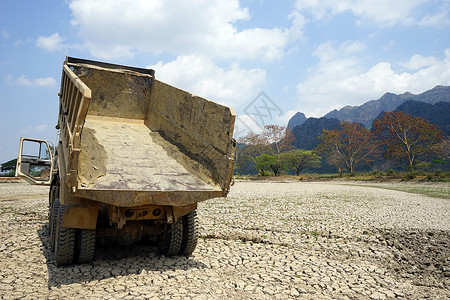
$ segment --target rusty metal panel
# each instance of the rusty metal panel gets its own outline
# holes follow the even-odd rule
[[[96,229],[98,212],[98,204],[93,204],[89,205],[65,205],[63,215],[62,222],[61,226],[65,228],[91,229]]]

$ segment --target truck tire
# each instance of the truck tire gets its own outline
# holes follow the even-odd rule
[[[160,253],[166,256],[173,256],[178,254],[181,248],[183,236],[183,225],[182,218],[179,218],[176,223],[171,224],[167,224],[167,229],[164,233],[160,235],[158,242],[158,249]]]
[[[195,210],[182,217],[183,225],[183,236],[182,243],[179,254],[188,256],[192,254],[197,246],[198,238],[198,227],[197,214],[196,210]]]
[[[75,233],[77,234],[76,238],[77,244],[76,255],[77,253],[77,260],[80,264],[92,262],[94,258],[95,250],[96,234],[96,230],[86,229],[80,229]]]
[[[75,247],[75,228],[64,228],[61,226],[64,209],[64,205],[60,204],[57,215],[57,220],[55,242],[55,252],[54,250],[56,265],[61,266],[68,265],[72,263],[74,257]]]
[[[56,198],[51,208],[51,212],[49,226],[49,232],[50,246],[52,253],[55,249],[55,241],[57,222],[57,217],[60,204],[59,199],[60,198]]]
[[[49,221],[49,230],[50,232],[51,222],[52,220],[53,206],[56,196],[55,197],[56,186],[54,185],[52,185],[49,192],[49,213],[48,217]]]

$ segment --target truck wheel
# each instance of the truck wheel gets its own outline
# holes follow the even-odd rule
[[[160,253],[166,256],[173,256],[178,254],[180,250],[182,244],[183,232],[183,227],[182,218],[179,218],[176,223],[171,224],[167,224],[167,229],[164,233],[160,235],[158,242],[158,249]]]
[[[68,265],[72,262],[74,257],[75,243],[75,228],[64,228],[61,226],[64,209],[64,205],[60,204],[57,215],[56,235],[55,240],[55,261],[58,266]]]
[[[82,264],[92,262],[94,258],[95,250],[96,234],[96,230],[86,229],[81,229],[76,231],[77,251],[76,251],[78,263]]]
[[[196,210],[195,210],[182,217],[183,225],[183,236],[182,243],[179,254],[188,256],[193,253],[197,245],[198,239],[198,227],[197,214]]]
[[[53,205],[56,197],[55,196],[56,187],[57,186],[53,185],[50,190],[49,195],[49,230],[50,232],[52,217],[53,209]]]
[[[57,217],[60,204],[59,199],[60,198],[56,198],[51,208],[51,213],[50,218],[49,227],[50,235],[49,233],[50,242],[50,246],[52,253],[55,249],[55,241],[57,222]]]

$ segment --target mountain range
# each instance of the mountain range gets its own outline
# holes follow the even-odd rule
[[[328,118],[335,118],[340,121],[357,122],[362,123],[366,128],[370,128],[374,119],[382,112],[394,111],[398,107],[406,101],[411,100],[424,102],[430,104],[434,104],[440,102],[450,102],[450,86],[442,86],[438,85],[432,89],[417,95],[407,92],[399,95],[391,93],[387,93],[378,99],[369,101],[359,106],[346,106],[338,110],[334,110],[328,113],[323,117]],[[296,126],[301,125],[306,120],[303,113],[297,113],[289,120],[288,129],[292,129]]]
[[[296,138],[296,147],[309,150],[315,148],[319,142],[318,136],[323,129],[337,129],[340,121],[358,122],[370,129],[373,121],[384,112],[395,111],[402,111],[406,113],[424,118],[443,129],[446,135],[450,135],[450,86],[439,86],[417,95],[407,92],[399,95],[391,93],[386,93],[379,99],[369,101],[359,106],[346,106],[339,110],[334,110],[328,113],[323,118],[306,118],[304,114],[300,112],[296,113],[289,121],[287,128],[291,130]]]

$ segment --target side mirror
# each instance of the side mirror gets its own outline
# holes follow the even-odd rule
[[[53,157],[51,149],[52,149],[47,141],[43,140],[33,139],[21,137],[20,142],[16,170],[17,175],[23,178],[32,184],[45,185],[50,185],[51,181],[53,166]]]

